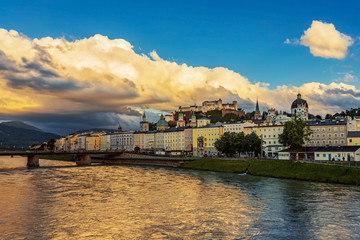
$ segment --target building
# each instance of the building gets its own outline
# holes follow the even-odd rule
[[[177,127],[185,127],[186,123],[184,119],[184,116],[182,112],[180,112],[178,116],[177,125]]]
[[[222,124],[224,128],[224,133],[227,132],[232,132],[239,133],[244,132],[244,127],[256,126],[255,125],[255,124],[251,122],[237,122],[233,123],[224,123]]]
[[[85,143],[86,147],[85,147],[87,151],[96,151],[100,150],[100,136],[103,134],[91,134],[87,136],[86,135]]]
[[[155,135],[156,131],[149,131],[145,133],[145,149],[148,150],[154,150],[155,146]]]
[[[278,152],[285,148],[279,141],[279,135],[283,132],[284,126],[282,125],[260,125],[262,126],[256,125],[258,126],[252,126],[244,127],[244,131],[245,135],[252,134],[250,133],[255,133],[262,141],[262,150],[265,156],[268,157],[276,157],[278,154]]]
[[[347,120],[348,125],[347,126],[348,131],[360,131],[360,116],[355,116],[352,118],[353,117],[348,117]]]
[[[61,138],[56,140],[55,143],[55,150],[59,151],[63,151],[65,147],[65,138],[63,137]]]
[[[112,135],[108,134],[103,134],[105,135],[101,135],[100,138],[100,149],[101,151],[105,151],[110,150],[110,136]]]
[[[320,147],[307,147],[291,148],[285,149],[279,152],[279,159],[284,160],[300,160],[323,161],[360,161],[360,146],[322,146]]]
[[[220,124],[216,124],[212,125],[207,125],[198,127],[193,129],[193,155],[196,156],[202,156],[206,155],[209,156],[217,156],[218,152],[214,144],[216,140],[220,138],[223,134],[223,131],[224,127]]]
[[[165,119],[163,115],[164,114],[161,114],[160,119],[157,123],[156,126],[156,130],[159,131],[164,131],[169,128],[168,124]]]
[[[86,150],[86,135],[84,134],[80,135],[78,137],[78,150],[82,151]]]
[[[206,126],[210,124],[210,119],[203,117],[204,118],[197,119],[197,127],[202,127]]]
[[[127,132],[120,132],[114,133],[110,135],[110,149],[114,150],[133,151],[134,149],[134,145],[133,141],[134,137],[134,133],[133,131],[129,131]]]
[[[197,125],[196,115],[193,113],[191,117],[190,121],[188,125],[190,127],[196,127]]]
[[[347,134],[347,145],[350,146],[360,146],[360,131],[349,131]]]
[[[184,145],[185,147],[184,140],[184,131],[185,127],[179,127],[177,128],[173,127],[175,128],[171,128],[167,129],[164,133],[165,147],[166,152],[184,152]]]
[[[297,98],[298,99],[294,100],[291,106],[291,112],[292,116],[296,116],[304,120],[308,120],[308,105],[307,101],[301,98],[301,94],[299,93],[298,92]]]
[[[256,104],[254,116],[254,120],[257,120],[262,119],[262,114],[261,114],[258,102],[258,101],[257,99]]]
[[[193,153],[193,128],[189,127],[184,129],[184,150],[185,154],[190,155],[194,154]]]
[[[156,132],[155,135],[155,148],[156,150],[165,151],[165,138],[164,134],[165,135],[164,131],[160,131],[162,132]]]
[[[347,145],[347,118],[339,118],[337,119],[313,119],[309,121],[310,129],[312,130],[312,134],[310,136],[310,140],[305,144],[308,146],[330,146]]]
[[[146,116],[144,111],[142,118],[142,121],[140,123],[140,131],[149,131],[149,122],[146,121]]]
[[[134,132],[133,136],[134,150],[134,151],[139,152],[140,152],[140,151],[145,149],[145,136],[146,132]]]

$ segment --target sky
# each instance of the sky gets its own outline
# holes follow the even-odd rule
[[[248,111],[253,111],[258,98],[262,112],[272,107],[280,111],[289,111],[291,103],[299,92],[309,105],[309,112],[315,115],[338,112],[347,109],[360,107],[359,75],[360,71],[360,19],[358,15],[360,4],[356,1],[167,1],[13,1],[3,1],[0,6],[0,121],[21,120],[47,131],[63,134],[67,134],[80,129],[95,128],[116,128],[120,123],[125,130],[138,130],[141,113],[145,111],[150,121],[157,122],[160,113],[169,113],[181,106],[196,104],[200,105],[203,101],[221,99],[225,102],[238,101],[238,106]]]

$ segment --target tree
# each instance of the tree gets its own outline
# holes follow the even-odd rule
[[[279,142],[285,146],[293,148],[299,147],[303,145],[304,145],[305,141],[309,141],[309,137],[312,133],[312,131],[309,126],[309,124],[300,118],[296,117],[291,120],[285,123],[283,133],[279,135]]]
[[[245,136],[245,150],[247,150],[254,153],[255,155],[259,155],[261,152],[261,140],[257,134],[253,132],[252,133]]]
[[[50,150],[54,150],[55,148],[55,141],[56,143],[55,138],[54,140],[53,138],[49,140],[47,144],[47,145],[49,149]]]
[[[231,156],[236,153],[251,152],[257,155],[261,152],[261,139],[254,133],[249,134],[245,136],[243,132],[239,133],[230,132],[226,132],[215,142],[215,146],[218,151],[223,153],[227,156]]]
[[[225,156],[231,156],[236,153],[235,138],[236,140],[236,133],[232,132],[225,132],[215,143],[215,147],[218,151],[223,153],[227,155]]]

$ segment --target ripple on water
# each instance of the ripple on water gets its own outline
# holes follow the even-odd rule
[[[296,239],[359,238],[359,200],[360,187],[330,184],[314,183],[231,174],[146,167],[122,166],[97,166],[95,167],[70,167],[10,170],[0,172],[0,239],[126,239],[264,239]],[[51,161],[62,166],[67,166],[66,163]]]

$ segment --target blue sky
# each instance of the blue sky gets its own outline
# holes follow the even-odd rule
[[[131,44],[135,53],[148,56],[153,50],[162,59],[180,65],[185,64],[190,67],[205,67],[211,69],[218,67],[223,67],[238,73],[252,84],[261,83],[270,90],[275,90],[280,86],[295,86],[300,88],[314,106],[338,101],[336,96],[329,100],[320,94],[317,98],[310,99],[303,84],[314,82],[327,85],[343,82],[352,85],[346,89],[352,89],[356,94],[358,87],[360,48],[360,19],[357,14],[360,7],[359,1],[208,1],[15,1],[3,1],[0,6],[0,28],[10,31],[14,30],[30,39],[53,38],[64,38],[69,42],[90,38],[97,34],[113,39],[123,39]],[[313,20],[329,24],[333,24],[337,31],[351,38],[353,43],[347,48],[347,56],[341,59],[315,56],[310,52],[309,47],[302,44],[284,44],[285,40],[299,41],[304,32],[312,26]],[[344,106],[355,107],[360,101],[354,94],[340,97],[338,107],[329,109],[330,113]],[[240,93],[233,92],[228,96],[236,95],[243,100],[244,108],[248,111],[255,98],[250,96],[242,97]],[[2,112],[1,119],[19,118],[26,115],[21,113],[14,115]],[[133,103],[129,105],[135,109],[156,108],[156,106]],[[260,106],[273,107],[265,101],[259,98]],[[42,114],[52,114],[43,110]],[[111,113],[118,110],[106,110]],[[289,110],[284,105],[283,110]],[[337,85],[337,89],[344,89]],[[282,107],[274,103],[277,108]]]
[[[349,58],[342,60],[313,57],[305,46],[290,46],[283,43],[286,38],[299,38],[315,19],[334,24],[337,30],[354,38],[360,36],[358,10],[360,6],[359,1],[212,1],[24,1],[6,1],[0,5],[0,19],[1,27],[9,30],[13,29],[32,38],[50,37],[64,37],[70,40],[79,39],[97,34],[105,35],[111,38],[122,38],[130,42],[137,52],[146,54],[155,49],[162,58],[194,66],[205,66],[211,68],[222,66],[240,73],[254,82],[270,82],[270,88],[280,85],[291,83],[298,86],[302,82],[315,81],[329,83],[338,77],[336,73],[352,70],[358,75],[359,63]],[[350,47],[350,52],[358,54],[359,45]],[[351,69],[342,66],[354,65]]]

